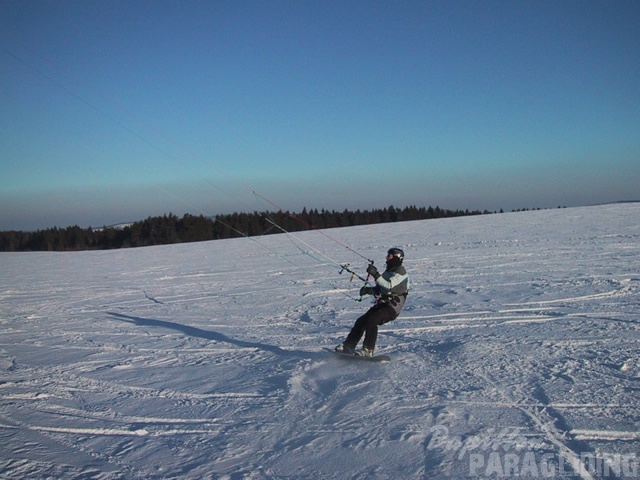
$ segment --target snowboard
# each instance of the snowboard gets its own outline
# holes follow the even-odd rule
[[[333,349],[325,348],[325,350],[330,352],[342,359],[348,360],[368,362],[379,363],[386,362],[390,362],[391,358],[387,355],[375,355],[371,357],[362,356],[345,353],[338,352]]]

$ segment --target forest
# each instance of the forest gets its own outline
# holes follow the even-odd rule
[[[450,210],[439,208],[410,206],[401,209],[390,206],[382,209],[345,211],[306,209],[299,213],[273,212],[233,213],[210,217],[185,214],[181,218],[171,213],[124,225],[82,228],[76,225],[63,228],[54,227],[33,232],[13,231],[0,232],[0,251],[10,252],[25,251],[70,251],[127,248],[213,240],[240,237],[250,237],[269,234],[370,224],[487,214],[493,213],[488,211]]]

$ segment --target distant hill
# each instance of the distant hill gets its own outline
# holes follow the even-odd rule
[[[34,232],[9,231],[0,233],[0,251],[68,251],[124,248],[203,241],[240,237],[249,237],[277,233],[382,223],[488,214],[493,213],[488,211],[450,210],[441,208],[408,206],[402,209],[390,206],[383,209],[348,211],[305,209],[300,213],[275,212],[236,213],[209,217],[186,214],[180,218],[171,213],[155,217],[149,217],[143,221],[123,223],[99,228],[82,228],[76,225],[64,228],[51,228]]]

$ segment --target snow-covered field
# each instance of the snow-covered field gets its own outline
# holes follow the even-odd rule
[[[640,204],[620,204],[327,230],[335,242],[315,230],[299,234],[125,250],[71,253],[0,253],[0,477],[13,479],[310,478],[372,479],[505,478],[640,478]],[[371,305],[368,299],[360,304],[343,293],[356,295],[362,283],[309,255],[311,246],[363,273],[367,263],[340,243],[381,264],[388,246],[403,246],[412,283],[406,309],[399,319],[381,328],[377,350],[393,357],[389,364],[349,362],[323,350],[341,341],[358,315]]]

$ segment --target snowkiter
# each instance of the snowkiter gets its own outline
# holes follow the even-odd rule
[[[409,278],[403,265],[404,251],[399,248],[392,248],[387,251],[386,264],[386,269],[381,275],[372,262],[367,269],[367,273],[372,276],[375,281],[375,286],[371,287],[367,286],[361,287],[360,295],[375,295],[376,303],[368,311],[358,318],[344,342],[336,347],[337,352],[366,356],[373,356],[377,339],[378,327],[397,318],[405,303],[408,292]],[[363,349],[357,351],[356,348],[364,333]]]

